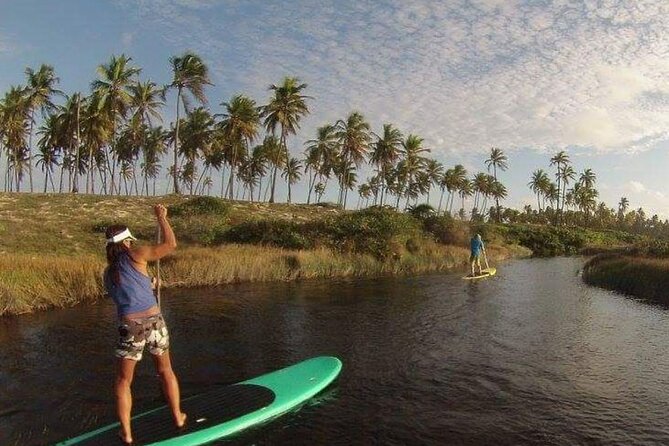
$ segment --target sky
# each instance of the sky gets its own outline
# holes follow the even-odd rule
[[[269,99],[268,85],[279,83],[284,76],[295,76],[308,85],[310,115],[303,119],[298,134],[288,141],[293,156],[304,151],[304,141],[315,137],[316,127],[344,118],[354,110],[363,114],[378,134],[384,123],[392,123],[405,133],[422,136],[433,157],[448,167],[462,163],[471,174],[486,170],[484,162],[492,146],[502,149],[509,158],[509,170],[498,175],[510,192],[505,204],[517,208],[536,202],[527,184],[533,171],[540,168],[554,173],[548,159],[560,150],[566,150],[578,172],[588,168],[595,170],[600,199],[613,207],[625,195],[633,208],[643,207],[647,213],[669,219],[669,192],[665,188],[669,158],[669,2],[665,0],[552,0],[373,0],[297,0],[285,1],[263,0],[60,0],[0,0],[0,93],[24,81],[24,69],[44,63],[54,65],[63,92],[89,91],[97,66],[108,61],[112,54],[127,54],[142,71],[140,77],[164,84],[172,80],[168,59],[189,49],[201,55],[210,68],[213,85],[206,90],[210,106],[215,113],[234,95],[242,92],[262,104]],[[169,105],[164,110],[166,123],[174,119],[174,96],[168,96]],[[306,198],[305,182],[294,193],[299,201]],[[334,187],[326,198],[336,200]]]

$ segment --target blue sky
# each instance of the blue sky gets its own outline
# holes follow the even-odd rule
[[[290,143],[293,154],[301,153],[304,140],[314,137],[316,127],[343,117],[355,109],[365,115],[377,132],[386,121],[394,124],[404,132],[423,136],[434,157],[448,167],[462,162],[472,173],[486,169],[483,162],[491,146],[502,148],[509,156],[509,170],[499,175],[510,191],[508,204],[519,207],[535,201],[526,185],[533,169],[549,169],[548,158],[559,150],[567,150],[578,172],[588,167],[596,171],[601,198],[611,206],[624,194],[634,208],[642,206],[648,211],[669,218],[669,192],[664,192],[669,156],[669,4],[666,0],[536,1],[504,0],[386,1],[251,1],[175,0],[61,1],[0,1],[0,92],[24,81],[24,67],[48,63],[54,66],[65,92],[88,91],[97,66],[114,54],[126,53],[143,69],[141,77],[165,84],[170,80],[168,57],[191,49],[202,55],[211,68],[214,86],[207,90],[212,110],[220,111],[219,103],[242,91],[262,104],[269,98],[267,87],[287,75],[298,77],[308,84],[312,113],[304,120],[299,134]],[[173,97],[165,111],[166,119],[173,119]],[[304,196],[303,185],[297,192],[298,199]]]

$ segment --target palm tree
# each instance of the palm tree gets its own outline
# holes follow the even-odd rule
[[[359,112],[354,112],[345,120],[339,120],[336,125],[337,131],[337,135],[341,149],[341,154],[344,164],[347,168],[343,172],[348,175],[352,166],[359,167],[364,160],[371,139],[370,130],[370,126]],[[341,189],[339,203],[346,207],[347,195],[349,180],[344,177],[340,178]]]
[[[248,153],[248,148],[258,135],[259,127],[260,123],[259,118],[259,109],[254,100],[243,95],[236,95],[229,102],[220,104],[225,108],[225,112],[221,115],[223,119],[220,123],[222,134],[226,141],[226,145],[230,151],[230,174],[228,188],[229,194],[229,198],[233,199],[233,191],[235,168],[242,158],[244,154]]]
[[[315,193],[318,198],[317,197],[317,202],[320,202],[323,194],[324,194],[325,190],[325,186],[324,183],[320,183],[319,181],[319,183],[315,185],[314,190]]]
[[[401,153],[402,141],[403,136],[399,129],[394,128],[391,124],[384,124],[382,135],[372,134],[378,139],[371,146],[369,158],[369,163],[377,167],[377,171],[381,180],[381,205],[383,205],[385,200],[386,180],[389,170],[397,161],[400,157]]]
[[[542,169],[536,169],[532,174],[531,181],[527,184],[530,188],[537,196],[538,209],[540,212],[542,208],[540,199],[542,194],[546,191],[546,187],[550,182],[549,178],[546,172]]]
[[[135,82],[135,77],[140,73],[141,69],[130,66],[132,59],[122,54],[120,57],[112,56],[108,64],[103,64],[98,66],[97,70],[99,78],[92,83],[92,89],[98,100],[99,111],[103,112],[108,118],[111,129],[110,134],[111,140],[110,144],[111,152],[111,158],[115,155],[117,137],[116,139],[117,120],[125,117],[131,102],[131,97],[129,89],[130,85]],[[114,175],[115,163],[113,163],[110,170],[111,178],[111,193],[113,194],[115,190]],[[76,109],[79,110],[79,102]],[[120,194],[120,186],[118,191]]]
[[[32,159],[32,142],[33,128],[35,121],[35,111],[39,110],[44,117],[56,107],[51,101],[51,97],[62,92],[54,88],[59,81],[55,74],[54,68],[49,65],[42,64],[36,72],[30,68],[26,68],[25,73],[27,77],[26,98],[30,116],[30,124],[28,150],[28,166],[30,187],[30,191],[33,192]]]
[[[201,104],[205,105],[207,101],[204,91],[205,85],[212,85],[209,78],[209,71],[207,66],[198,55],[191,52],[187,52],[180,56],[173,56],[169,60],[173,73],[173,80],[166,88],[177,90],[176,107],[176,122],[174,139],[173,185],[173,189],[176,194],[180,194],[178,180],[178,166],[180,119],[180,104],[183,103],[184,109],[188,112],[190,105],[189,95],[191,96]]]
[[[46,193],[49,182],[55,193],[55,186],[53,182],[53,175],[54,169],[58,164],[58,159],[60,151],[60,138],[59,117],[55,114],[50,114],[44,121],[37,134],[42,136],[37,142],[38,150],[36,165],[40,166],[45,175],[44,188],[43,192]]]
[[[155,181],[159,173],[160,166],[159,161],[162,156],[167,153],[168,147],[167,141],[168,137],[167,133],[161,126],[146,129],[146,134],[144,138],[144,161],[141,167],[144,180],[144,186],[146,190],[146,194],[149,195],[149,179],[153,180],[152,185],[153,195],[155,195]]]
[[[558,190],[562,192],[562,196],[563,208],[564,202],[564,191],[566,191],[566,187],[561,187],[561,182],[563,178],[561,172],[562,166],[566,166],[570,162],[568,154],[564,151],[560,151],[554,156],[550,160],[550,164],[551,166],[555,165],[557,167],[557,171],[556,176],[558,184]],[[562,211],[558,198],[558,217]]]
[[[423,139],[415,135],[409,134],[403,144],[403,150],[404,160],[399,164],[403,164],[403,179],[401,188],[407,196],[407,207],[408,205],[409,195],[413,192],[418,174],[423,170],[426,163],[426,158],[422,156],[422,154],[430,151],[423,147]]]
[[[473,194],[474,190],[472,182],[468,178],[464,178],[458,187],[459,194],[462,200],[462,205],[460,211],[461,218],[464,214],[464,201],[466,197],[470,197]]]
[[[437,161],[432,159],[427,159],[425,167],[425,172],[429,181],[427,186],[427,202],[429,205],[430,199],[430,191],[433,184],[438,184],[443,175],[443,165]]]
[[[265,193],[265,200],[269,187],[274,192],[277,171],[284,166],[287,161],[285,156],[285,152],[278,138],[272,135],[265,136],[262,146],[263,146],[263,152],[266,159],[272,169],[273,173]]]
[[[329,177],[338,155],[336,127],[327,124],[317,129],[317,138],[306,141],[306,159],[305,168],[313,172],[309,177],[307,205],[310,203],[311,193],[318,177],[319,182],[325,177]]]
[[[184,156],[186,162],[182,176],[190,184],[189,193],[192,195],[194,191],[195,176],[197,172],[197,167],[196,162],[200,155],[209,151],[212,145],[215,121],[207,109],[199,107],[189,113],[183,123],[183,133],[180,148],[180,154]],[[187,175],[183,174],[187,171]]]
[[[507,163],[508,159],[501,149],[493,147],[491,148],[490,157],[484,162],[488,168],[488,172],[492,166],[493,172],[493,176],[496,183],[498,181],[496,173],[498,168],[504,172],[508,167]],[[497,210],[497,214],[499,217],[499,203],[497,199],[496,204]]]
[[[281,85],[271,85],[269,88],[274,94],[269,103],[262,110],[262,115],[266,129],[274,136],[278,126],[281,130],[279,142],[284,152],[283,157],[286,161],[289,158],[286,140],[289,134],[296,134],[301,118],[307,115],[309,111],[306,101],[309,97],[302,94],[302,91],[307,88],[307,84],[300,83],[298,78],[290,77],[285,77]],[[270,203],[274,202],[275,185],[278,166],[274,165]]]
[[[595,182],[596,182],[596,174],[592,171],[593,170],[589,168],[584,170],[584,172],[580,174],[579,182],[589,189],[593,187]]]
[[[572,166],[568,165],[564,165],[559,176],[559,178],[561,181],[563,189],[562,194],[562,198],[563,202],[561,208],[561,215],[564,208],[564,204],[566,197],[566,188],[570,181],[576,179],[576,173]]]
[[[16,192],[20,191],[20,186],[23,176],[24,166],[27,160],[27,138],[29,129],[30,113],[29,105],[26,99],[25,88],[21,86],[12,86],[8,92],[6,92],[2,102],[2,118],[0,135],[3,137],[3,142],[7,151],[7,176],[6,185],[9,184],[9,190],[13,191],[13,184],[16,184]],[[10,179],[13,174],[14,179]]]
[[[288,187],[288,203],[290,204],[292,200],[291,190],[291,186],[297,183],[301,178],[301,174],[300,170],[302,166],[301,162],[295,158],[290,158],[284,167],[282,174],[282,178],[287,181]]]
[[[625,197],[621,197],[619,202],[618,205],[618,219],[620,224],[624,223],[624,218],[627,211],[629,207],[629,200]]]
[[[468,175],[467,170],[461,165],[456,165],[453,169],[453,177],[454,191],[461,192],[463,188],[467,188],[471,189],[471,185],[467,177]],[[450,204],[448,208],[451,215],[452,215],[452,208],[455,198],[455,194],[451,194],[451,200]],[[464,206],[464,200],[463,202],[463,208]],[[468,194],[471,195],[471,193]]]

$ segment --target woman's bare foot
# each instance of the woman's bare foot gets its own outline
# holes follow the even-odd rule
[[[177,417],[176,424],[177,428],[182,428],[186,423],[187,416],[186,414],[182,412],[178,418]]]
[[[123,430],[119,430],[118,435],[119,438],[123,444],[129,445],[133,443],[133,440],[131,435],[129,434],[124,434]]]

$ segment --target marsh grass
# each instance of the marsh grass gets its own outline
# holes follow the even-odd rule
[[[52,307],[64,307],[73,305],[80,302],[97,299],[102,293],[101,282],[101,274],[104,263],[102,259],[94,256],[87,256],[67,257],[55,255],[38,256],[30,254],[13,254],[0,256],[0,315],[7,314],[19,314]]]
[[[583,271],[583,278],[586,283],[633,296],[669,305],[669,260],[616,254],[601,254],[590,259],[585,265]]]

